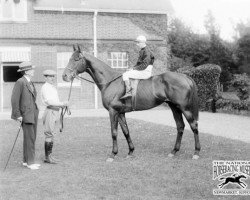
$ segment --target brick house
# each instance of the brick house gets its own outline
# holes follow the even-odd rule
[[[0,103],[0,111],[9,110],[11,93],[14,83],[21,75],[16,72],[20,62],[30,60],[36,67],[35,75],[33,80],[38,91],[40,91],[41,86],[44,82],[42,71],[46,69],[52,69],[57,71],[57,85],[61,99],[66,101],[69,89],[69,84],[64,82],[61,77],[63,71],[73,50],[72,48],[73,44],[79,44],[84,51],[92,53],[100,59],[107,63],[116,70],[125,71],[127,67],[135,64],[138,54],[138,50],[133,41],[138,35],[145,35],[148,40],[148,45],[154,53],[156,58],[154,66],[154,73],[162,72],[167,66],[167,54],[168,50],[166,40],[167,25],[169,16],[173,11],[170,0],[158,0],[157,4],[152,0],[62,0],[58,1],[54,0],[0,0],[0,92],[1,96]],[[73,108],[101,108],[102,104],[99,91],[95,85],[87,82],[75,80],[71,96],[71,104]],[[83,77],[91,79],[86,73]],[[38,104],[41,105],[40,98],[38,95]]]

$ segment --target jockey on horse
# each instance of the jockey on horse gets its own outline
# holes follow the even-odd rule
[[[142,35],[141,35],[137,37],[136,41],[137,46],[140,48],[138,61],[137,62],[135,66],[131,70],[127,71],[123,74],[123,80],[125,83],[126,88],[126,92],[125,95],[120,99],[125,99],[130,97],[132,96],[131,91],[132,89],[130,83],[129,78],[136,79],[147,79],[151,77],[154,59],[154,57],[152,53],[146,45],[146,37]]]

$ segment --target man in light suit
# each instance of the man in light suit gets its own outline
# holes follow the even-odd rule
[[[11,118],[18,121],[22,122],[23,136],[23,166],[25,166],[32,170],[39,169],[40,164],[35,164],[35,145],[37,130],[37,124],[39,111],[37,106],[36,101],[37,92],[31,80],[34,75],[34,70],[35,66],[34,66],[29,62],[24,62],[20,64],[18,72],[22,73],[23,76],[19,79],[17,81],[14,86],[12,93],[11,99],[12,111]]]

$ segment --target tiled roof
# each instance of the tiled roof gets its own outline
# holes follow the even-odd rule
[[[66,11],[69,10],[73,10],[77,11],[82,10],[97,10],[100,12],[124,12],[139,13],[143,12],[150,13],[173,13],[173,7],[170,0],[156,0],[158,1],[150,0],[62,0],[58,1],[52,0],[38,0],[34,5],[35,9],[42,8],[46,10],[47,9],[51,10],[56,9],[61,9]]]

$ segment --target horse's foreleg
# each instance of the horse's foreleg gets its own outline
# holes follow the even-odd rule
[[[126,120],[125,115],[125,113],[121,113],[123,114],[119,114],[118,119],[120,125],[124,135],[127,141],[129,147],[129,151],[128,156],[132,156],[134,150],[134,146],[133,144],[130,136],[129,131]]]
[[[113,161],[115,156],[118,152],[117,138],[118,130],[117,132],[118,124],[118,112],[112,109],[110,110],[109,111],[110,120],[111,126],[111,132],[113,143],[112,153],[111,154],[107,160],[108,162],[112,162]]]
[[[183,133],[185,126],[183,119],[181,110],[178,108],[173,104],[169,103],[169,105],[173,113],[174,118],[176,123],[177,129],[177,133],[176,142],[174,148],[168,156],[171,157],[173,157],[176,153],[177,152],[180,150],[181,142],[183,134]]]
[[[184,111],[183,113],[187,120],[190,125],[191,128],[194,134],[195,146],[195,151],[193,157],[193,159],[198,159],[199,157],[199,153],[201,148],[199,139],[198,124],[198,123],[194,118],[191,112],[189,111]]]

